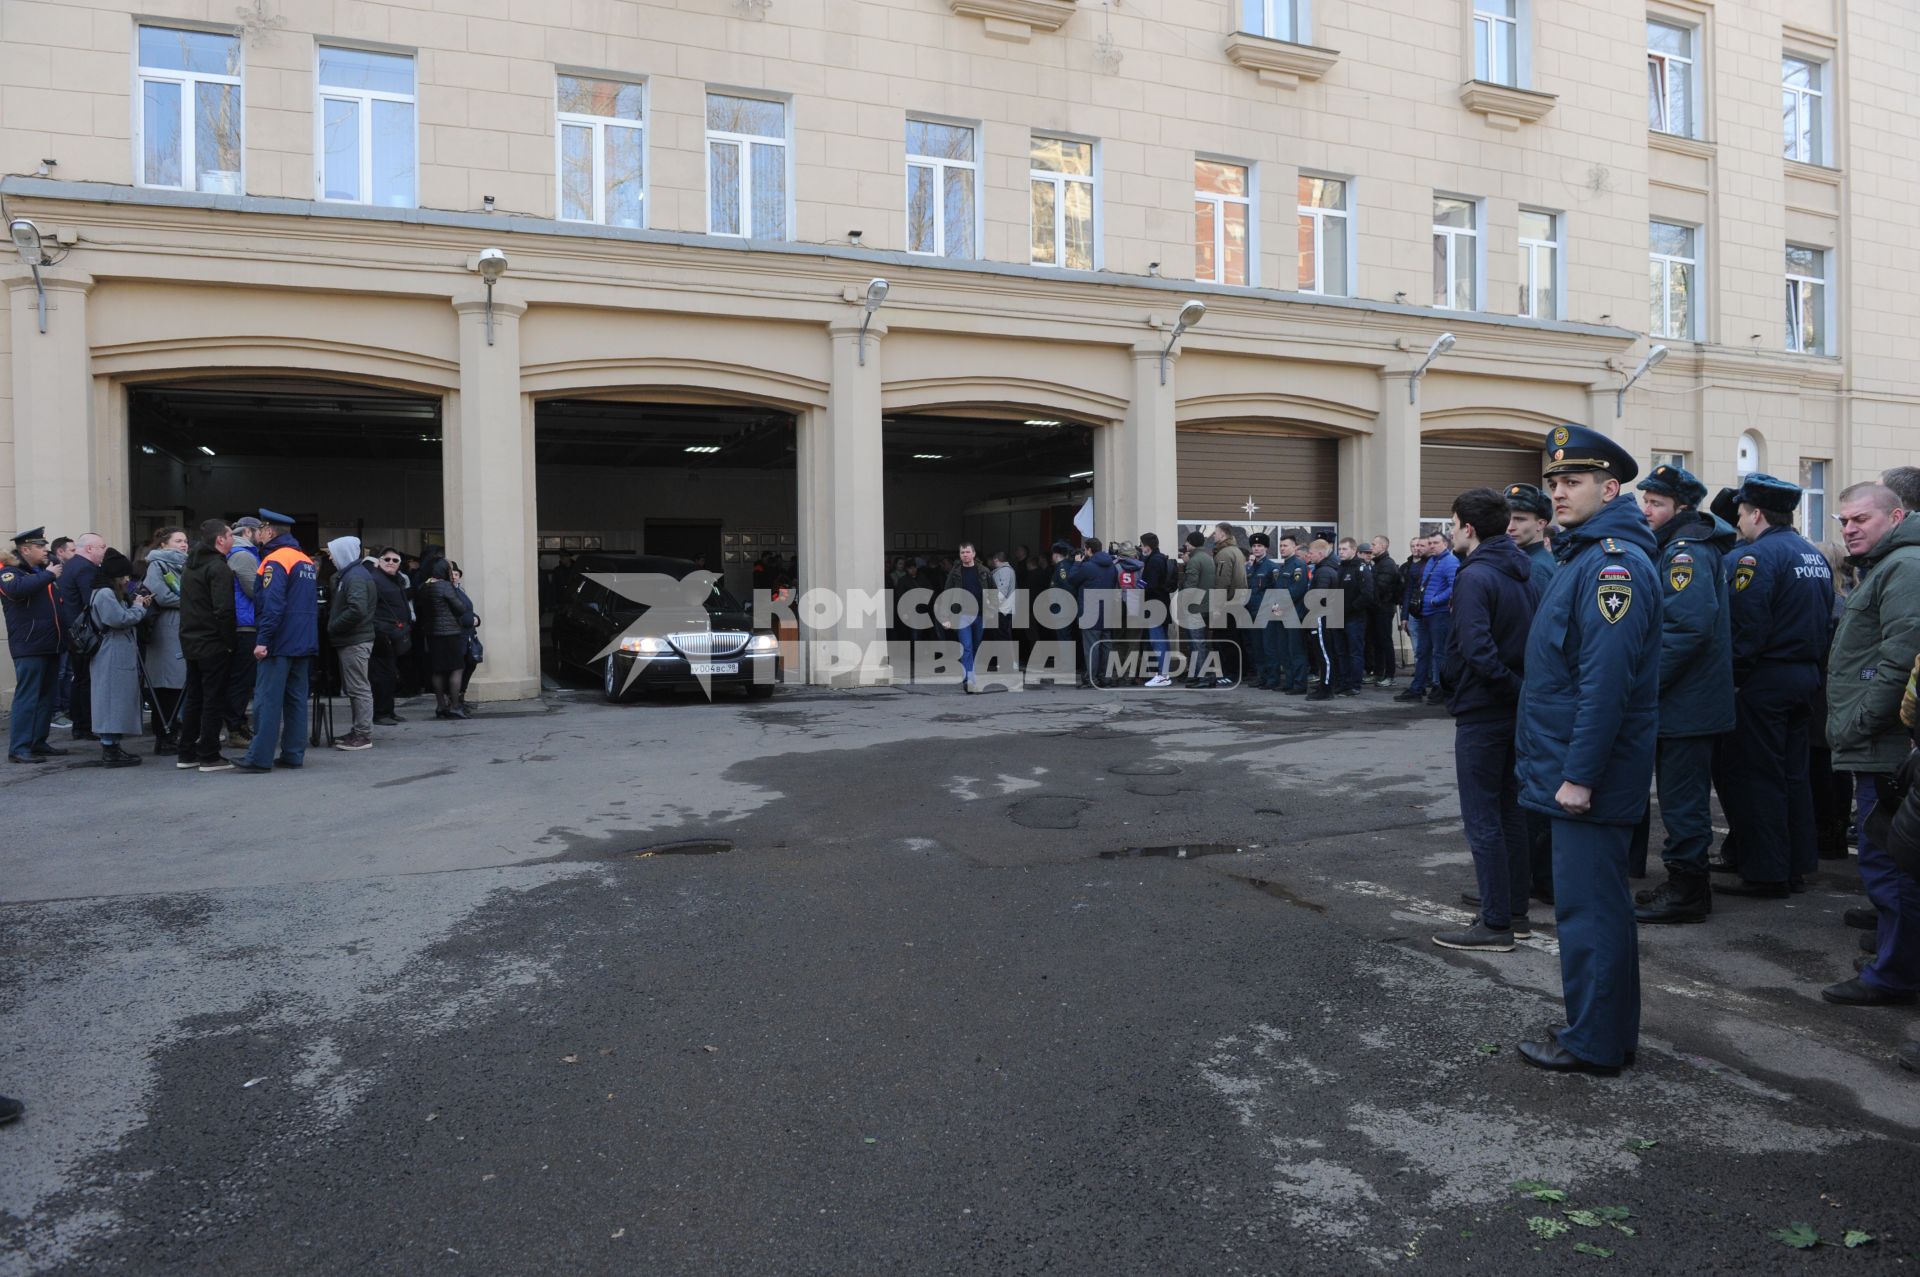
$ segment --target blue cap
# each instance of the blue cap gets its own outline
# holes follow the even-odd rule
[[[1503,491],[1512,512],[1530,514],[1543,519],[1551,520],[1553,514],[1550,500],[1536,485],[1522,483],[1509,484]]]
[[[22,531],[10,539],[16,547],[27,544],[33,544],[42,545],[46,544],[45,530],[44,526]]]
[[[1707,489],[1694,475],[1683,467],[1662,464],[1656,466],[1645,479],[1636,485],[1638,490],[1668,497],[1685,506],[1697,506],[1706,497]]]
[[[259,519],[266,523],[290,528],[294,521],[293,517],[262,507],[257,512]]]
[[[1564,424],[1548,432],[1545,440],[1543,475],[1589,471],[1603,472],[1623,484],[1630,483],[1639,473],[1637,465],[1631,455],[1603,434],[1575,424]]]
[[[1752,505],[1758,509],[1791,514],[1798,506],[1803,492],[1798,485],[1763,473],[1752,473],[1745,477],[1734,498],[1737,504]]]

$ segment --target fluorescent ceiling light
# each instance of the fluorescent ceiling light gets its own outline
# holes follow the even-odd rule
[[[216,456],[215,451],[205,445],[199,445],[199,451],[210,457]]]
[[[684,452],[694,454],[713,454],[721,451],[721,447],[717,445],[695,445],[685,447]]]
[[[1050,419],[1034,418],[1025,420],[1024,425],[1032,427],[1057,427],[1063,424],[1060,420]]]
[[[1089,471],[1075,472],[1071,473],[1068,477],[1073,479],[1092,477],[1094,472],[1090,470]]]
[[[156,455],[156,450],[153,446],[142,444],[141,449],[142,453],[148,455]]]
[[[934,460],[945,459],[945,454],[921,453],[912,454],[914,459],[929,460]]]

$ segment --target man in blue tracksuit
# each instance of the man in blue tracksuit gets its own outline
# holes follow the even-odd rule
[[[1416,670],[1413,691],[1417,693],[1424,689],[1426,704],[1441,704],[1445,696],[1440,686],[1440,665],[1446,651],[1451,621],[1451,599],[1459,562],[1444,534],[1437,534],[1429,540],[1433,549],[1421,584],[1422,598],[1422,622],[1416,648]]]
[[[303,765],[308,733],[307,698],[311,663],[318,650],[317,574],[313,560],[303,553],[291,533],[292,517],[262,509],[258,513],[263,524],[255,605],[255,646],[251,655],[259,667],[255,687],[255,733],[244,759],[234,770],[241,774],[264,774],[275,765],[294,769]]]
[[[1601,434],[1576,425],[1561,425],[1546,435],[1544,471],[1561,533],[1555,550],[1559,563],[1530,629],[1516,739],[1521,805],[1552,818],[1556,914],[1567,1025],[1540,1041],[1522,1041],[1518,1051],[1527,1063],[1553,1071],[1613,1074],[1630,1062],[1637,1042],[1640,1012],[1637,932],[1626,870],[1632,831],[1646,807],[1656,748],[1661,600],[1653,563],[1655,539],[1639,506],[1622,489],[1639,474],[1632,456]]]
[[[1517,708],[1531,623],[1542,591],[1532,580],[1529,561],[1507,534],[1511,512],[1502,494],[1480,487],[1462,493],[1453,501],[1454,544],[1464,560],[1454,583],[1451,638],[1441,666],[1441,679],[1455,723],[1455,763],[1462,819],[1475,867],[1481,911],[1471,928],[1433,936],[1434,944],[1451,949],[1510,952],[1515,939],[1532,935],[1527,915],[1531,874],[1527,826],[1518,802],[1515,744]]]
[[[1735,726],[1727,581],[1718,569],[1722,554],[1734,544],[1735,531],[1710,513],[1697,509],[1708,490],[1686,469],[1662,463],[1637,485],[1659,549],[1658,572],[1662,604],[1656,781],[1666,839],[1662,853],[1668,881],[1644,895],[1636,912],[1638,922],[1658,924],[1701,922],[1712,912],[1707,858],[1712,839],[1710,802],[1713,753],[1719,737]],[[1629,872],[1644,875],[1650,832],[1650,813],[1636,827]]]
[[[1741,540],[1722,559],[1728,574],[1735,726],[1722,743],[1719,780],[1736,851],[1739,880],[1718,887],[1721,894],[1781,899],[1817,868],[1818,850],[1808,766],[1811,701],[1822,685],[1834,602],[1830,565],[1820,550],[1793,531],[1793,515],[1802,494],[1799,486],[1766,474],[1748,474],[1734,497]]]

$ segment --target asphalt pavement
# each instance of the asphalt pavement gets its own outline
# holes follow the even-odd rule
[[[1920,1080],[1893,1063],[1916,1013],[1827,1006],[1818,990],[1851,974],[1856,942],[1840,911],[1860,901],[1852,862],[1825,862],[1815,888],[1786,902],[1721,899],[1709,924],[1642,932],[1645,1024],[1637,1068],[1616,1079],[1547,1076],[1520,1063],[1513,1044],[1560,1020],[1552,926],[1507,956],[1443,952],[1428,937],[1467,918],[1456,897],[1472,880],[1452,785],[1452,727],[1441,710],[1393,704],[1384,689],[1322,706],[1259,691],[1025,691],[968,697],[952,686],[609,706],[571,689],[446,724],[414,708],[367,753],[311,752],[304,770],[264,776],[82,767],[1,773],[0,1089],[30,1106],[0,1137],[0,1273],[1267,1273],[1780,1270],[1788,1261],[1879,1272],[1919,1265]],[[1799,1254],[1772,1234],[1804,1222],[1827,1244]]]

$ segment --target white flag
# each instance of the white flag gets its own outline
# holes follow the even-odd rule
[[[1083,537],[1091,537],[1094,531],[1093,526],[1093,501],[1089,496],[1075,515],[1073,521],[1076,528]]]

